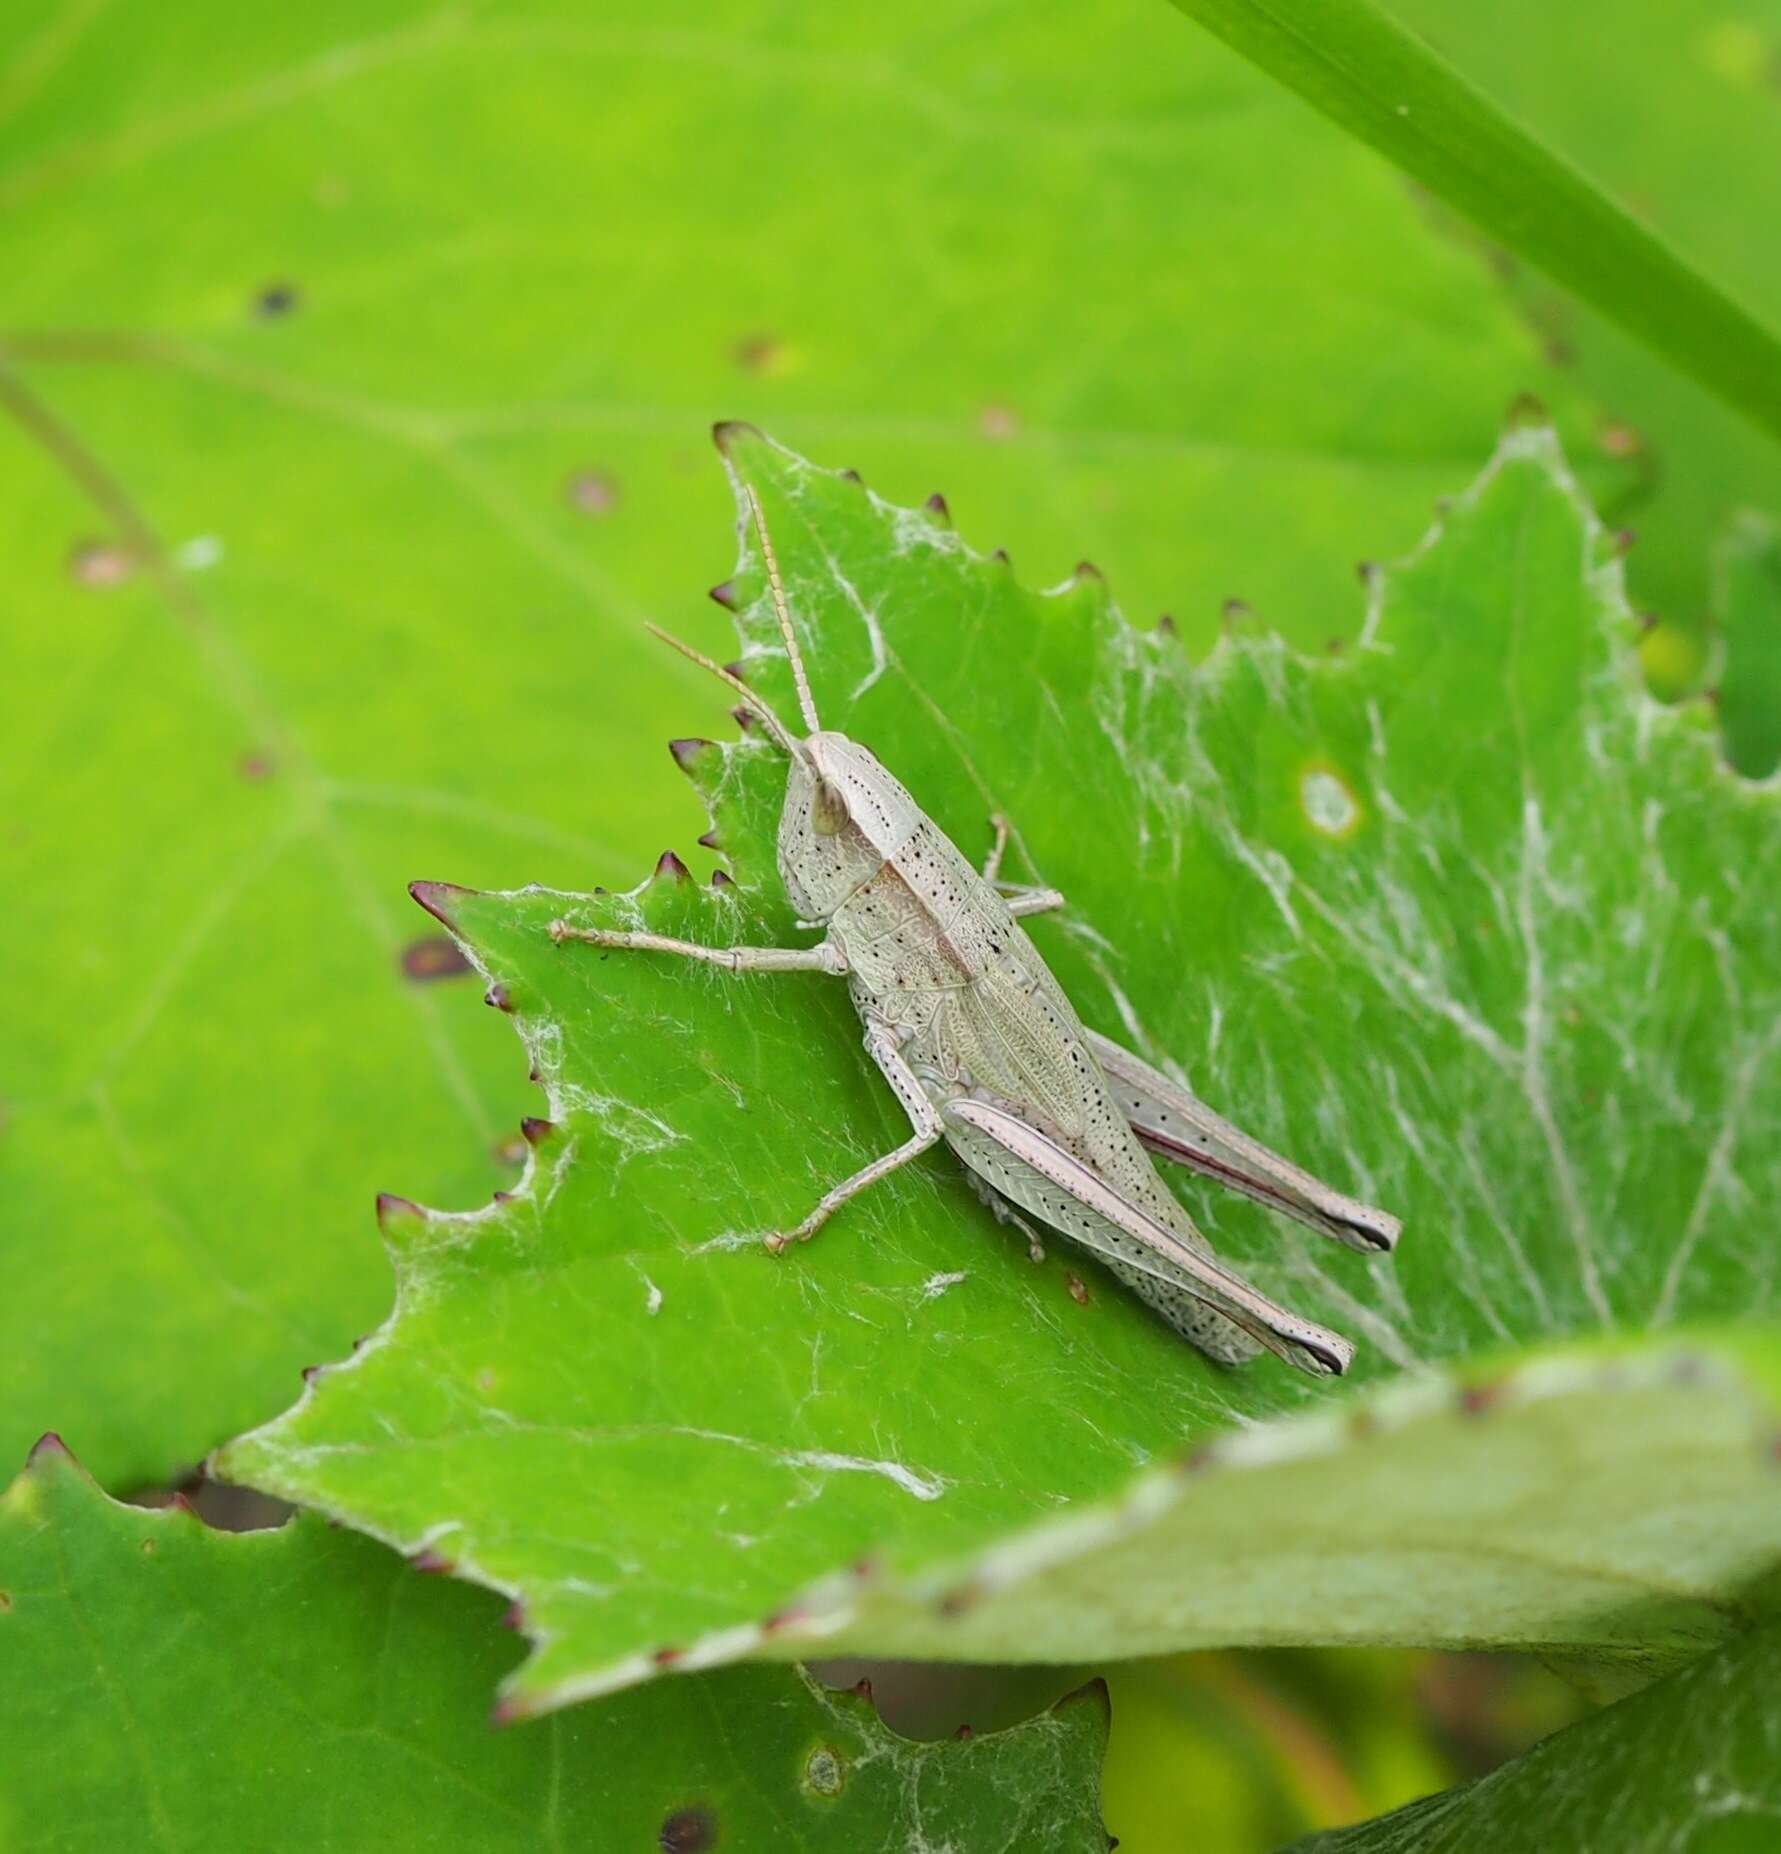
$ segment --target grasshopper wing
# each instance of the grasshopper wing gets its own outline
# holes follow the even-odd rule
[[[1353,1347],[1343,1338],[1279,1307],[1210,1256],[1196,1251],[1149,1213],[1128,1201],[1089,1166],[1013,1113],[982,1100],[963,1099],[946,1102],[943,1117],[990,1140],[1005,1158],[990,1179],[1003,1194],[1112,1262],[1188,1293],[1290,1364],[1318,1376],[1341,1375],[1353,1358]]]
[[[1352,1249],[1368,1254],[1391,1251],[1402,1228],[1398,1218],[1337,1192],[1246,1135],[1179,1084],[1113,1041],[1089,1031],[1086,1037],[1109,1082],[1111,1094],[1136,1135],[1148,1150],[1298,1221]]]

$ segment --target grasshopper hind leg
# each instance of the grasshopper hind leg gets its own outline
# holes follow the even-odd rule
[[[1156,1313],[1164,1323],[1218,1363],[1232,1366],[1249,1362],[1265,1349],[1248,1333],[1195,1296],[1104,1253],[1091,1251],[1108,1271]],[[963,1167],[968,1184],[1000,1223],[1012,1226],[1026,1238],[1029,1257],[1037,1264],[1045,1259],[1045,1247],[1034,1227],[1007,1196],[972,1165]]]
[[[1171,1328],[1216,1362],[1231,1366],[1244,1364],[1256,1358],[1265,1349],[1241,1328],[1192,1295],[1108,1256],[1097,1257],[1108,1271],[1155,1312]]]
[[[1042,1263],[1046,1257],[1044,1245],[1036,1230],[992,1184],[969,1166],[963,1168],[967,1182],[999,1223],[1013,1227],[1025,1238],[1029,1257],[1035,1264]]]

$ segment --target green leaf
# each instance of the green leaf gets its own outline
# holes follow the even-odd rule
[[[1719,711],[1728,760],[1747,776],[1764,779],[1781,767],[1781,523],[1746,513],[1728,532],[1717,551],[1718,613],[1723,653],[1719,674]]]
[[[912,502],[940,486],[1042,584],[1087,550],[1199,645],[1239,595],[1316,645],[1354,619],[1340,602],[1356,537],[1407,545],[1516,390],[1535,385],[1584,437],[1590,410],[1376,161],[1149,0],[1103,8],[676,6],[600,10],[549,0],[489,15],[412,0],[328,0],[278,17],[202,0],[178,8],[72,6],[0,51],[0,553],[6,563],[0,942],[10,1001],[0,1120],[0,1400],[18,1446],[58,1422],[108,1485],[157,1482],[281,1403],[300,1366],[340,1353],[387,1305],[388,1276],[361,1216],[375,1189],[464,1202],[515,1179],[513,1045],[441,968],[438,930],[408,911],[400,885],[432,870],[485,886],[613,883],[702,827],[690,795],[658,774],[663,736],[696,723],[706,691],[639,632],[648,612],[715,643],[722,621],[696,595],[725,570],[719,483],[696,464],[710,418],[737,409],[866,469]]]
[[[1031,1722],[965,1742],[912,1743],[881,1724],[868,1697],[828,1690],[798,1670],[740,1669],[675,1681],[549,1721],[490,1731],[486,1692],[514,1651],[491,1598],[416,1573],[371,1543],[302,1515],[278,1532],[218,1534],[182,1510],[146,1511],[109,1502],[51,1437],[0,1500],[0,1655],[6,1667],[6,1704],[0,1708],[0,1840],[9,1850],[268,1849],[660,1848],[678,1854],[717,1850],[1059,1849],[1098,1854],[1107,1846],[1095,1792],[1107,1721],[1104,1688],[1089,1687]]]
[[[550,1106],[519,1194],[468,1216],[386,1206],[398,1307],[378,1336],[281,1419],[225,1449],[221,1468],[520,1596],[538,1649],[508,1691],[537,1707],[691,1664],[823,1640],[881,1653],[1063,1659],[1215,1642],[1379,1640],[1532,1645],[1661,1666],[1739,1624],[1781,1538],[1781,1478],[1768,1451],[1781,1372],[1766,1208],[1781,1189],[1781,1129],[1766,1108],[1781,1056],[1778,794],[1732,780],[1709,737],[1641,692],[1612,551],[1543,429],[1519,428],[1421,551],[1375,584],[1365,647],[1312,662],[1265,635],[1237,636],[1199,673],[1169,634],[1131,631],[1093,573],[1039,596],[948,528],[732,429],[729,460],[770,514],[825,721],[873,744],[968,854],[984,851],[998,809],[1017,830],[1009,873],[1056,883],[1071,905],[1033,933],[1091,1025],[1186,1065],[1198,1090],[1268,1142],[1407,1219],[1396,1260],[1365,1262],[1183,1186],[1217,1243],[1267,1290],[1361,1341],[1360,1403],[1273,1365],[1223,1372],[1181,1344],[1062,1241],[1042,1267],[976,1203],[944,1150],[876,1187],[809,1247],[774,1261],[755,1242],[907,1130],[865,1058],[844,987],[806,973],[765,978],[551,942],[551,919],[634,924],[712,944],[790,944],[798,934],[770,869],[782,765],[767,744],[682,746],[740,883],[705,889],[670,867],[622,898],[421,889],[489,977],[528,1047]],[[793,713],[755,558],[734,579],[750,676]]]
[[[1532,1751],[1477,1782],[1419,1801],[1372,1822],[1295,1842],[1292,1854],[1452,1854],[1486,1848],[1506,1854],[1563,1847],[1611,1847],[1619,1854],[1737,1854],[1771,1847],[1781,1807],[1781,1716],[1774,1677],[1781,1630],[1772,1627],[1746,1635],[1667,1680],[1545,1740]]]
[[[1369,0],[1174,0],[1183,11],[1389,159],[1501,244],[1574,291],[1775,438],[1781,438],[1781,339],[1584,176],[1540,143],[1421,40]]]

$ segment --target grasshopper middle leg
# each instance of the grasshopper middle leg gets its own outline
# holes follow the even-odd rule
[[[778,1255],[793,1243],[809,1240],[838,1208],[855,1196],[928,1150],[943,1137],[941,1118],[901,1054],[894,1034],[885,1024],[868,1023],[866,1047],[909,1116],[913,1131],[909,1140],[865,1166],[826,1192],[808,1216],[791,1230],[767,1235],[763,1240],[769,1250]]]
[[[995,834],[994,841],[982,869],[983,878],[997,889],[1013,915],[1020,917],[1054,910],[1065,906],[1062,892],[1048,886],[1009,882],[1001,878],[1000,869],[1010,836],[1010,826],[1005,814],[996,813],[991,820]]]

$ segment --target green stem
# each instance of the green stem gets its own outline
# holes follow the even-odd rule
[[[1173,0],[1180,10],[1389,159],[1503,246],[1546,272],[1772,436],[1781,440],[1781,340],[1676,254],[1575,168],[1538,142],[1418,38],[1368,0]]]

